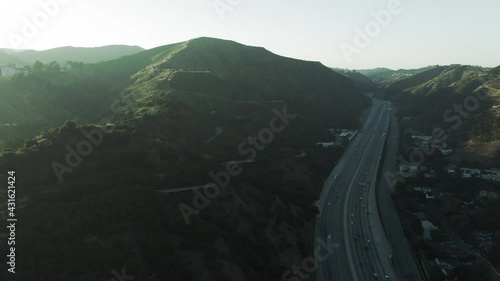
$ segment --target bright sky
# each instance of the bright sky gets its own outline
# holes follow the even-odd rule
[[[150,48],[203,36],[230,39],[244,44],[264,47],[273,52],[284,56],[317,61],[331,67],[360,68],[388,67],[393,68],[414,68],[436,64],[443,65],[456,63],[489,66],[500,65],[500,38],[498,29],[500,25],[500,1],[492,0],[459,1],[455,0],[262,0],[145,0],[141,1],[121,0],[0,0],[0,48],[15,48],[40,50],[63,46],[89,47],[116,44],[138,45],[144,48]],[[377,22],[373,14],[383,10],[384,16]],[[51,3],[45,9],[41,3]],[[366,35],[367,26],[372,35]]]

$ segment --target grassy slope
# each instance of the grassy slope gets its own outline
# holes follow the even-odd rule
[[[29,50],[11,53],[10,56],[23,64],[28,65],[35,63],[37,60],[46,63],[53,61],[63,62],[70,61],[74,61],[88,63],[94,63],[116,59],[123,56],[130,55],[144,51],[145,50],[137,46],[113,45],[115,46],[107,46],[91,48],[67,47],[56,48],[42,51],[37,51]]]
[[[70,173],[66,174],[64,183],[58,183],[50,166],[54,160],[65,164],[66,144],[74,148],[84,137],[81,131],[95,129],[95,124],[74,128],[70,125],[44,131],[15,152],[3,153],[0,159],[0,170],[17,167],[19,176],[19,192],[31,197],[28,207],[19,211],[25,222],[18,231],[20,262],[29,266],[22,271],[23,280],[62,280],[71,276],[72,280],[108,280],[113,267],[119,271],[122,267],[140,280],[221,280],[239,275],[238,280],[278,280],[286,269],[311,255],[314,214],[313,204],[323,180],[341,153],[340,149],[322,150],[315,145],[328,126],[357,127],[357,115],[367,106],[367,100],[348,79],[319,64],[278,57],[260,48],[247,47],[233,42],[203,38],[162,47],[110,62],[86,66],[79,86],[98,87],[99,91],[124,102],[118,103],[125,109],[117,113],[103,107],[103,116],[108,116],[114,125],[112,131],[104,135],[103,142]],[[284,106],[298,116],[257,155],[258,164],[244,166],[241,174],[231,178],[231,186],[226,189],[186,226],[177,208],[181,202],[192,206],[193,192],[161,196],[153,189],[205,183],[210,180],[208,174],[226,169],[220,162],[248,157],[237,152],[238,145],[250,135],[257,135],[261,129],[269,126],[273,108],[281,110]],[[211,142],[207,142],[216,132],[216,127],[225,131]],[[305,158],[295,158],[301,148],[307,153]]]
[[[356,84],[356,85],[361,91],[366,92],[377,92],[379,89],[379,85],[371,79],[364,75],[358,72],[342,72],[341,74],[347,77]]]
[[[498,110],[492,109],[492,105],[500,104],[498,68],[487,71],[480,68],[469,66],[454,65],[435,68],[389,85],[385,94],[401,105],[401,115],[411,116],[410,127],[429,133],[434,128],[439,127],[447,130],[447,134],[458,142],[461,151],[451,159],[457,160],[466,157],[472,160],[487,161],[489,165],[494,165],[494,159],[496,151],[500,150],[500,134],[498,130],[500,123]],[[463,105],[467,97],[478,93],[487,94],[490,98],[479,102],[479,108],[470,112],[471,116],[462,119],[463,123],[456,129],[450,127],[456,122],[445,122],[444,115],[447,110],[454,110],[454,104]],[[454,113],[447,116],[457,115]]]

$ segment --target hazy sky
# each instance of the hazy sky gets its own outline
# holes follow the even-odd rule
[[[328,66],[354,68],[372,68],[381,66],[393,68],[414,68],[428,65],[457,63],[490,66],[500,65],[500,16],[500,1],[496,0],[331,0],[147,0],[140,1],[120,0],[28,0],[20,1],[0,0],[0,48],[45,49],[63,46],[98,46],[116,44],[138,45],[144,48],[150,48],[203,36],[207,36],[234,40],[249,45],[262,46],[277,54],[301,59],[319,61]],[[377,23],[375,13],[381,14]],[[370,35],[366,34],[367,27]]]

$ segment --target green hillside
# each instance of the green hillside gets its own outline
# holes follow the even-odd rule
[[[96,122],[103,118],[105,112],[109,110],[111,104],[123,90],[133,82],[132,75],[157,60],[161,60],[161,55],[168,54],[169,50],[174,50],[180,44],[171,44],[106,62],[91,64],[73,63],[72,71],[62,71],[57,63],[44,64],[39,62],[28,67],[27,73],[18,75],[8,79],[0,79],[0,124],[18,124],[17,129],[7,128],[0,128],[10,131],[0,135],[0,140],[19,137],[23,138],[31,137],[42,128],[48,128],[62,125],[65,120],[73,120],[80,123]]]
[[[455,143],[458,153],[450,158],[454,160],[468,158],[475,161],[482,161],[490,165],[499,160],[495,157],[500,149],[500,115],[497,107],[500,103],[500,78],[498,67],[490,70],[485,70],[481,67],[456,65],[438,67],[390,84],[385,90],[385,97],[391,99],[400,106],[400,116],[412,116],[407,126],[429,134],[433,129],[438,127],[446,130],[447,134],[450,138],[450,142]],[[460,114],[460,106],[464,112]]]
[[[200,38],[142,52],[108,62],[86,65],[73,72],[58,72],[55,65],[33,66],[29,74],[4,81],[12,96],[29,91],[47,96],[47,109],[30,117],[60,115],[59,120],[78,116],[78,124],[70,122],[44,130],[25,140],[9,142],[0,157],[0,170],[16,167],[19,177],[18,192],[30,199],[18,213],[24,222],[17,231],[19,263],[25,265],[19,275],[22,280],[110,280],[110,269],[124,267],[139,280],[279,280],[285,269],[313,254],[313,234],[316,209],[314,205],[323,182],[342,153],[342,148],[321,148],[315,143],[329,139],[327,128],[357,128],[359,115],[369,106],[369,101],[349,79],[318,63],[280,57],[263,49],[211,38]],[[230,183],[196,215],[190,215],[188,225],[180,210],[181,203],[193,207],[193,191],[162,194],[156,190],[204,184],[214,180],[212,175],[227,171],[226,162],[233,160],[254,160],[258,162],[238,165],[239,172],[229,178]],[[70,151],[80,151],[85,140],[94,142],[92,151],[75,164]],[[256,147],[250,144],[251,139],[258,140]]]
[[[10,50],[0,50],[0,62],[11,63],[19,63],[25,65],[30,65],[38,61],[45,63],[56,61],[60,63],[71,61],[89,63],[93,63],[112,60],[124,56],[131,55],[145,50],[137,46],[115,45],[110,46],[96,47],[91,48],[75,47],[63,47],[40,51],[30,50],[26,50],[13,52]]]
[[[349,78],[358,88],[359,89],[364,92],[374,92],[372,93],[378,92],[379,88],[379,84],[378,84],[368,77],[355,70],[339,69],[333,69],[337,72]]]
[[[386,85],[402,79],[404,79],[416,74],[429,70],[436,66],[429,66],[417,69],[402,69],[394,70],[386,68],[365,69],[361,70],[356,70],[360,73],[368,77],[380,85]]]

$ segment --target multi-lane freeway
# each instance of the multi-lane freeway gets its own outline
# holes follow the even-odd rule
[[[398,280],[391,261],[392,255],[391,245],[387,240],[379,215],[376,197],[376,190],[375,185],[385,141],[390,124],[391,108],[390,103],[378,100],[372,98],[373,103],[370,113],[361,129],[354,140],[350,143],[345,153],[325,183],[318,205],[320,211],[316,225],[316,236],[329,240],[333,243],[340,245],[328,260],[318,264],[317,273],[317,280],[322,281],[337,280],[341,281],[382,280]]]

